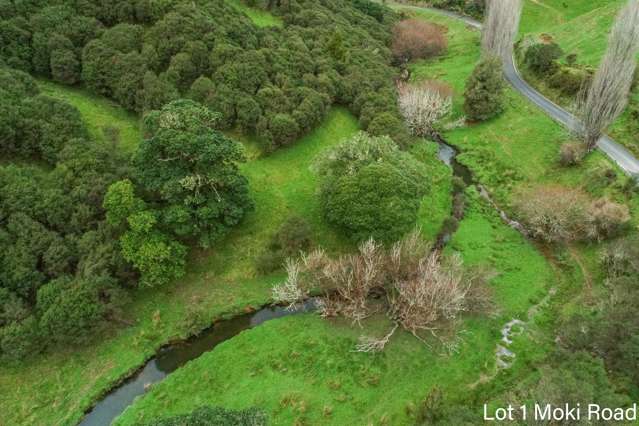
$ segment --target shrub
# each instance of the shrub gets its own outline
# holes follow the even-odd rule
[[[301,252],[309,249],[312,244],[312,231],[310,225],[302,218],[294,216],[286,221],[272,238],[266,251],[259,256],[257,260],[257,268],[260,273],[268,273],[283,267],[285,260],[290,257],[298,256]]]
[[[541,76],[545,76],[553,74],[557,67],[556,62],[554,62],[564,54],[560,47],[554,42],[549,43],[538,43],[531,46],[526,50],[524,58],[525,63],[532,71]]]
[[[415,136],[425,137],[433,134],[435,125],[446,115],[452,110],[452,99],[451,97],[452,89],[450,90],[445,85],[432,82],[426,82],[425,84],[417,85],[399,85],[399,102],[400,110],[408,127]]]
[[[586,154],[586,150],[584,144],[580,142],[568,142],[563,144],[560,148],[560,156],[559,160],[561,165],[566,167],[573,166],[577,165],[581,163]]]
[[[580,91],[585,89],[590,83],[592,79],[592,73],[587,70],[565,66],[561,66],[548,80],[548,84],[552,87],[560,90],[563,94],[571,96],[577,95]]]
[[[468,119],[472,121],[482,121],[487,120],[501,113],[504,108],[504,83],[502,75],[503,64],[501,60],[495,57],[482,60],[474,69],[466,84],[465,93],[464,111]]]
[[[381,339],[363,338],[358,346],[359,351],[378,351],[382,349],[399,326],[421,339],[420,334],[432,329],[434,324],[451,323],[464,312],[483,310],[486,306],[486,295],[478,275],[470,274],[463,268],[460,257],[443,258],[438,251],[433,251],[417,231],[387,249],[372,239],[360,244],[358,253],[332,259],[321,249],[315,251],[287,264],[288,280],[274,287],[273,296],[275,300],[288,303],[294,303],[308,296],[311,290],[321,290],[325,293],[320,300],[320,313],[325,317],[340,315],[359,322],[380,308],[369,300],[372,293],[385,295],[387,316],[396,324],[392,331]]]
[[[599,240],[611,237],[628,223],[630,219],[628,207],[603,199],[592,200],[584,191],[556,185],[547,185],[538,187],[520,194],[517,201],[516,206],[527,225],[530,232],[536,237],[548,242],[566,242],[584,240]]]
[[[406,63],[416,59],[424,59],[432,57],[442,53],[447,47],[447,42],[444,27],[417,19],[409,19],[396,24],[393,30],[392,50],[395,61],[399,63]]]
[[[372,236],[380,241],[387,242],[395,241],[414,226],[422,197],[426,191],[426,172],[422,164],[408,153],[400,151],[395,143],[387,137],[372,137],[364,133],[360,133],[327,152],[317,161],[317,167],[322,178],[320,194],[324,216],[328,222],[339,228],[356,241],[362,241]]]

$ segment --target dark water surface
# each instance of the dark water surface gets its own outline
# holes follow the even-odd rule
[[[107,426],[131,404],[137,396],[143,395],[149,386],[162,380],[168,375],[188,362],[215,348],[218,344],[230,339],[243,331],[259,325],[269,320],[295,314],[312,311],[315,307],[314,300],[309,300],[303,304],[299,304],[292,309],[277,306],[267,307],[253,313],[235,317],[231,319],[218,322],[198,335],[183,342],[165,347],[140,370],[136,374],[113,389],[85,416],[80,425],[89,426]]]

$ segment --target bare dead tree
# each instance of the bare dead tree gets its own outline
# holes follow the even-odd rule
[[[452,105],[452,100],[451,93],[439,90],[434,86],[430,84],[401,84],[398,86],[399,96],[399,107],[407,125],[413,135],[421,137],[433,134],[435,124],[451,111]]]
[[[630,0],[626,7],[622,9],[617,17],[609,37],[607,50],[588,91],[582,95],[579,111],[583,126],[583,136],[588,150],[594,149],[604,130],[622,113],[626,106],[636,67],[636,56],[639,51],[639,0]]]
[[[483,55],[487,57],[494,56],[501,58],[504,62],[510,61],[512,57],[514,41],[518,31],[522,8],[522,0],[487,0],[487,8],[482,33],[482,38],[481,42]]]
[[[441,327],[455,331],[454,326],[463,312],[479,312],[489,308],[485,283],[487,275],[468,271],[462,265],[461,258],[454,256],[445,258],[422,239],[418,230],[387,249],[372,239],[360,245],[358,252],[332,259],[320,249],[287,264],[288,279],[273,289],[273,296],[276,301],[292,304],[300,297],[308,297],[311,289],[324,291],[318,305],[321,315],[325,317],[341,315],[360,325],[362,320],[383,309],[393,324],[392,330],[381,338],[363,336],[355,350],[361,352],[375,352],[383,350],[397,328],[402,327],[423,341],[420,332],[429,331],[435,336],[435,330]],[[383,296],[373,302],[373,295]]]

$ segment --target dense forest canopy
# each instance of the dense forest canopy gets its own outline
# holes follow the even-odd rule
[[[68,104],[40,95],[32,78],[22,72],[0,68],[0,108],[2,120],[0,124],[0,151],[3,157],[31,159],[23,164],[10,164],[0,167],[0,353],[22,356],[51,342],[77,341],[103,318],[113,314],[123,299],[119,293],[123,285],[135,276],[122,258],[113,235],[115,231],[105,222],[102,199],[109,185],[128,173],[127,160],[114,147],[91,140],[77,110]]]
[[[127,109],[141,112],[159,108],[170,101],[187,96],[222,114],[221,125],[227,128],[238,126],[244,132],[257,134],[272,149],[292,142],[319,124],[333,103],[348,105],[359,118],[364,129],[393,134],[397,141],[403,142],[406,135],[397,112],[393,83],[394,70],[389,66],[391,30],[395,17],[389,10],[367,1],[324,0],[252,1],[255,6],[267,8],[284,22],[283,27],[258,28],[245,16],[224,1],[142,0],[90,2],[81,0],[55,1],[0,2],[0,58],[9,66],[69,84],[82,83],[94,92],[114,99]]]

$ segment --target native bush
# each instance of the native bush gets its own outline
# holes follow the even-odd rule
[[[323,214],[327,221],[340,229],[356,241],[363,241],[372,236],[381,242],[394,242],[414,226],[421,201],[427,190],[427,179],[425,170],[422,164],[409,154],[400,150],[396,144],[388,137],[373,137],[364,133],[360,133],[323,154],[317,161],[316,166],[321,177],[320,195]]]
[[[536,237],[548,242],[563,242],[607,239],[617,234],[630,222],[630,214],[627,206],[615,203],[605,198],[593,199],[583,191],[557,185],[544,185],[524,192],[518,196],[516,207],[532,234]]]
[[[566,142],[560,146],[559,161],[562,166],[568,167],[577,165],[581,163],[586,155],[586,151],[582,143],[578,142]]]
[[[216,130],[218,115],[212,113],[206,108],[190,100],[179,100],[166,105],[162,110],[149,113],[144,122],[147,137],[140,146],[133,160],[136,175],[141,185],[157,199],[162,221],[176,235],[183,238],[195,238],[201,246],[208,247],[242,220],[245,214],[254,207],[248,195],[248,181],[239,172],[238,164],[244,161],[244,154],[241,145]]]
[[[524,63],[534,72],[540,76],[549,76],[555,73],[559,67],[555,61],[564,55],[564,53],[560,47],[554,42],[549,43],[537,43],[527,48],[524,57]]]

